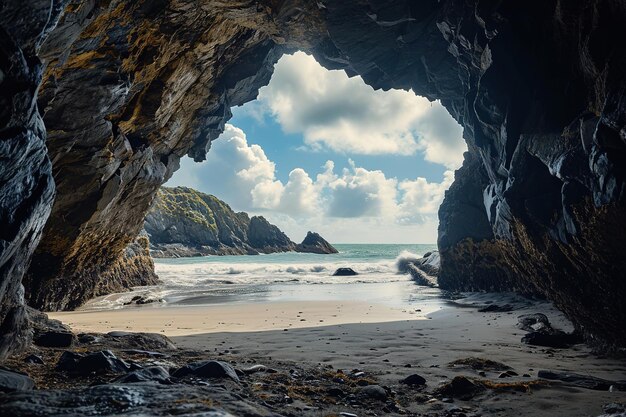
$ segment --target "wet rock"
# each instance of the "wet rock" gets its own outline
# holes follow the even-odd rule
[[[434,287],[438,287],[437,276],[439,272],[440,262],[440,258],[438,250],[431,252],[427,252],[422,258],[400,257],[396,262],[396,266],[399,272],[410,274],[415,282],[419,285]]]
[[[159,417],[176,415],[187,416],[228,417],[238,416],[265,417],[277,414],[265,407],[251,403],[220,387],[189,385],[166,385],[149,382],[147,383],[120,384],[108,384],[79,389],[59,390],[41,390],[11,393],[0,396],[0,416],[70,416],[75,417],[91,415],[106,416],[128,415],[139,416],[154,416]]]
[[[550,380],[556,380],[561,381],[569,385],[593,390],[608,391],[613,386],[615,390],[622,391],[626,391],[626,380],[620,381],[611,381],[591,376],[564,372],[556,372],[544,370],[540,370],[538,373],[538,377]]]
[[[434,391],[434,395],[438,397],[450,397],[464,400],[468,400],[472,398],[485,390],[483,386],[475,383],[464,376],[456,376],[453,380],[440,386]]]
[[[342,268],[338,268],[333,274],[333,276],[349,276],[358,275],[358,273],[351,268],[345,267],[340,267]]]
[[[338,253],[337,249],[335,248],[328,242],[317,233],[309,231],[304,239],[300,244],[296,245],[295,251],[300,252],[307,253],[326,254],[333,254]]]
[[[118,378],[113,382],[118,383],[128,383],[151,382],[156,382],[164,384],[171,383],[169,371],[161,366],[151,366],[145,368],[139,369],[131,372]]]
[[[358,392],[360,397],[365,398],[381,401],[386,401],[388,397],[387,391],[382,387],[378,385],[369,385],[364,387],[360,388]]]
[[[426,380],[421,376],[417,374],[413,374],[401,380],[400,383],[411,386],[422,386],[426,384]]]
[[[57,364],[57,369],[59,370],[82,375],[109,373],[125,373],[131,370],[133,366],[118,358],[110,351],[105,350],[86,354],[81,354],[67,351],[62,354]]]
[[[227,363],[220,361],[203,361],[193,362],[182,367],[173,372],[172,375],[177,378],[182,378],[188,376],[192,376],[204,378],[210,378],[221,379],[228,378],[236,382],[240,381],[235,369]]]
[[[32,364],[45,364],[44,360],[40,356],[33,354],[31,354],[24,358],[24,362]]]
[[[0,367],[0,392],[4,393],[22,390],[30,390],[34,388],[34,382],[31,378],[26,375],[12,371],[6,368]]]

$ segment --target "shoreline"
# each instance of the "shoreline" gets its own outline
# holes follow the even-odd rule
[[[364,371],[382,386],[398,392],[396,401],[411,415],[450,412],[461,409],[467,415],[512,416],[596,416],[602,414],[603,404],[626,401],[626,393],[592,390],[540,378],[538,374],[543,370],[580,374],[614,381],[625,379],[626,361],[596,356],[584,343],[561,349],[527,345],[520,341],[525,332],[515,326],[520,314],[544,313],[555,328],[570,332],[572,324],[549,303],[544,301],[522,300],[516,304],[514,296],[499,294],[477,294],[467,300],[448,302],[444,300],[433,309],[415,312],[366,302],[326,301],[256,303],[195,307],[151,308],[55,313],[48,315],[71,325],[74,331],[107,332],[114,330],[158,333],[170,337],[180,351],[241,365],[260,364],[289,373],[304,373],[322,369],[331,372]],[[446,400],[428,393],[460,376],[476,381],[484,381],[494,387],[468,400]],[[451,362],[473,358],[493,360],[511,369],[512,374],[506,375],[499,369],[474,369],[464,366],[451,366]],[[416,391],[399,384],[399,380],[416,373],[426,379],[428,385]],[[335,412],[362,412],[344,407],[329,406],[321,411],[302,414],[307,416],[330,415]],[[489,304],[513,305],[513,311],[479,312],[477,306]]]

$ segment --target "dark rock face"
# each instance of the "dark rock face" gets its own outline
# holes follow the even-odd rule
[[[337,249],[335,248],[317,233],[309,231],[304,239],[300,244],[296,245],[295,251],[302,252],[324,254],[331,254],[338,253]]]
[[[185,187],[168,188],[163,186],[159,191],[156,199],[145,220],[144,227],[149,236],[152,247],[152,256],[164,257],[239,254],[251,254],[293,251],[296,245],[277,227],[262,217],[249,217],[247,213],[242,212],[236,213],[227,204],[213,196]]]
[[[440,210],[440,286],[452,290],[515,290],[541,294],[556,302],[587,336],[625,347],[626,283],[624,180],[626,176],[626,85],[624,79],[626,56],[621,40],[626,38],[626,9],[620,0],[496,2],[460,1],[260,1],[224,2],[206,7],[185,2],[118,1],[104,2],[66,1],[8,0],[0,12],[2,82],[2,119],[0,214],[3,235],[0,257],[0,309],[1,347],[17,340],[23,315],[20,281],[51,205],[53,188],[43,140],[46,135],[34,102],[41,74],[36,55],[46,64],[38,103],[47,131],[47,143],[58,194],[28,276],[29,300],[35,306],[54,309],[71,308],[95,293],[103,276],[117,264],[125,248],[136,236],[159,186],[171,175],[184,153],[202,161],[208,143],[216,138],[231,115],[228,107],[250,101],[269,79],[272,65],[282,53],[296,48],[311,52],[324,66],[358,74],[374,88],[410,88],[418,94],[441,101],[464,128],[469,152]]]
[[[28,333],[24,330],[25,314],[21,281],[49,214],[54,194],[51,166],[45,145],[46,131],[36,105],[37,89],[41,81],[43,66],[36,56],[45,32],[54,25],[63,1],[40,1],[24,2],[5,1],[0,9],[0,324],[0,360],[11,350],[27,343]]]
[[[249,242],[253,247],[261,252],[268,253],[277,251],[290,251],[295,250],[295,244],[276,226],[271,224],[262,216],[255,216],[250,219],[247,232]]]
[[[72,282],[61,279],[50,282],[41,280],[39,276],[34,274],[27,275],[24,280],[27,292],[26,296],[28,304],[47,310],[70,310],[78,307],[91,298],[115,292],[122,292],[136,286],[154,285],[158,283],[158,277],[154,270],[154,263],[150,255],[149,240],[147,236],[141,234],[124,249],[118,259],[103,270],[95,270],[85,274],[84,281]]]

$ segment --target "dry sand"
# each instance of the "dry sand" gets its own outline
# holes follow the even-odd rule
[[[552,349],[525,345],[519,342],[525,332],[516,328],[517,316],[526,313],[542,312],[548,316],[554,327],[569,330],[569,323],[547,303],[535,303],[507,313],[482,313],[473,308],[440,305],[431,307],[431,311],[410,311],[362,302],[328,302],[255,303],[219,305],[203,307],[138,308],[109,311],[55,313],[50,316],[71,325],[75,331],[85,330],[103,332],[118,330],[157,332],[170,336],[179,347],[206,351],[227,359],[229,355],[253,358],[263,363],[279,360],[315,365],[324,364],[347,370],[358,368],[376,374],[382,383],[392,385],[413,372],[424,376],[432,388],[458,375],[479,378],[477,371],[447,366],[451,361],[462,358],[477,357],[499,361],[513,368],[520,376],[507,378],[506,382],[536,379],[538,370],[568,371],[613,380],[626,380],[626,362],[594,356],[586,346],[578,345],[569,349]],[[431,412],[466,405],[483,415],[516,416],[594,416],[602,414],[602,404],[626,401],[626,392],[594,391],[555,383],[546,388],[536,389],[529,393],[493,393],[482,396],[479,403],[458,401],[453,404],[434,402],[418,405],[416,409]],[[500,383],[499,372],[488,371],[486,377]]]

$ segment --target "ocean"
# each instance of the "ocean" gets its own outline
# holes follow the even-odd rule
[[[402,259],[419,257],[425,253],[437,249],[435,244],[335,244],[339,254],[320,255],[290,252],[263,255],[219,256],[167,259],[155,259],[155,266],[162,283],[155,286],[137,287],[133,291],[99,297],[87,303],[81,310],[94,310],[128,308],[165,308],[169,306],[199,306],[211,304],[286,301],[369,301],[401,308],[411,308],[437,299],[440,295],[439,290],[416,285],[409,275],[398,273],[397,262]],[[359,273],[355,276],[332,276],[333,272],[339,267],[349,267]],[[128,304],[136,295],[160,301],[142,305]]]

